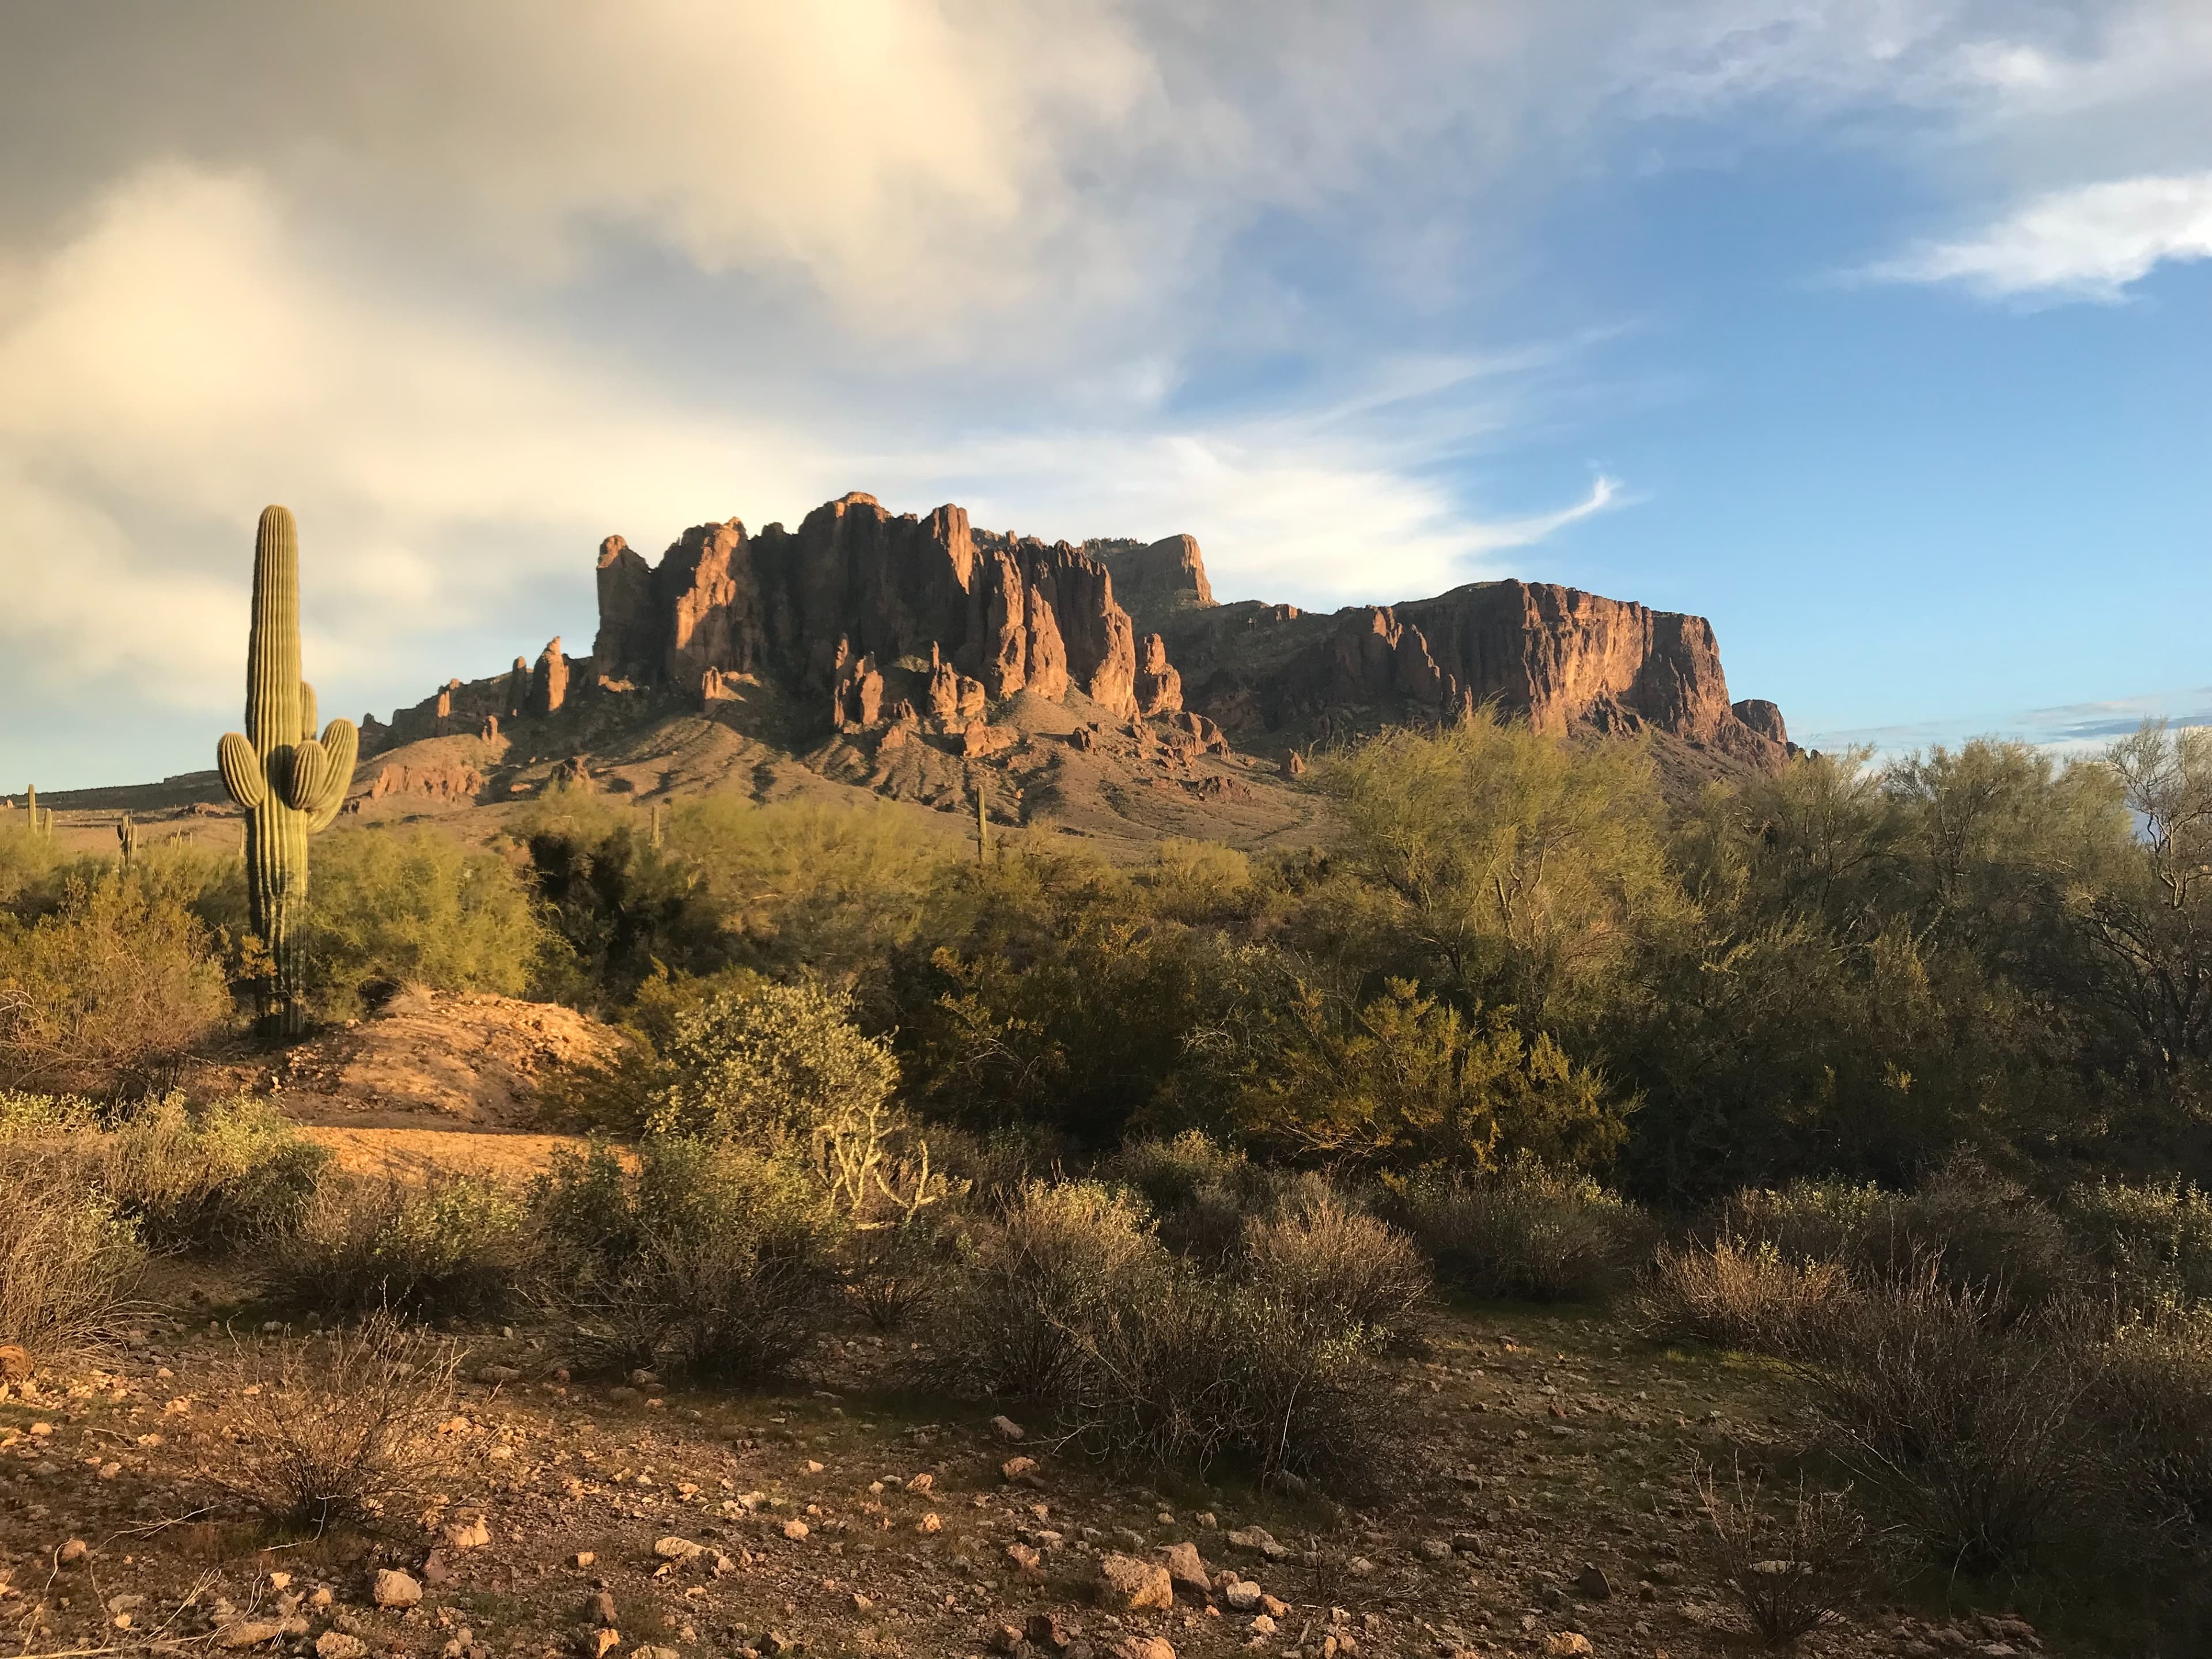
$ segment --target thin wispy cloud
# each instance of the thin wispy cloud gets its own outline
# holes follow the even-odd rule
[[[1995,298],[2036,295],[2115,300],[2162,263],[2212,258],[2212,170],[2192,174],[2137,178],[2085,185],[2043,196],[1966,240],[1940,242],[1870,267],[1868,275],[1887,282],[1956,283]]]

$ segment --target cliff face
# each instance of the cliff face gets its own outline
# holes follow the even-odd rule
[[[1553,585],[1508,580],[1468,585],[1428,599],[1316,615],[1285,605],[1216,605],[1196,540],[1056,542],[975,530],[960,507],[896,516],[858,492],[817,507],[793,531],[775,523],[752,536],[737,519],[690,528],[653,565],[615,535],[598,552],[599,628],[589,659],[564,659],[556,639],[532,665],[519,658],[506,686],[453,684],[368,735],[376,742],[478,728],[486,719],[550,715],[582,691],[605,696],[660,690],[712,706],[766,684],[840,732],[903,727],[942,735],[969,759],[994,751],[992,721],[1018,694],[1057,704],[1079,690],[1115,720],[1200,734],[1206,743],[1284,752],[1389,724],[1444,721],[1489,703],[1552,732],[1654,732],[1700,767],[1779,766],[1790,750],[1780,710],[1765,701],[1731,702],[1711,627],[1704,620]]]

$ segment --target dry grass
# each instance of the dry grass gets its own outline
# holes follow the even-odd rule
[[[1719,1577],[1733,1593],[1759,1636],[1771,1647],[1787,1647],[1821,1628],[1841,1622],[1846,1608],[1860,1596],[1867,1573],[1864,1523],[1845,1492],[1808,1492],[1802,1483],[1793,1497],[1780,1503],[1765,1502],[1756,1477],[1747,1486],[1740,1467],[1725,1489],[1711,1469],[1699,1469],[1695,1484]]]
[[[1934,1259],[1800,1322],[1790,1357],[1808,1381],[1835,1454],[1866,1486],[1885,1497],[1903,1523],[1943,1565],[1970,1572],[1985,1572],[2021,1559],[2053,1514],[2077,1500],[2088,1470],[2081,1406],[2093,1376],[2085,1334],[2061,1313],[2013,1319],[1999,1287],[1947,1285]]]
[[[116,1323],[145,1261],[135,1227],[118,1216],[109,1199],[73,1181],[70,1165],[10,1148],[0,1166],[0,1342],[18,1344],[38,1354],[62,1352],[100,1339]]]
[[[450,1413],[459,1351],[453,1342],[409,1326],[392,1314],[379,1311],[356,1327],[306,1344],[282,1340],[242,1349],[232,1368],[232,1382],[242,1401],[234,1454],[214,1477],[219,1485],[247,1500],[279,1524],[319,1535],[333,1527],[374,1522],[420,1497],[444,1472],[436,1443],[436,1427]]]
[[[1693,1244],[1663,1249],[1638,1283],[1627,1308],[1628,1320],[1641,1335],[1662,1342],[1694,1341],[1714,1346],[1774,1353],[1789,1352],[1799,1328],[1807,1320],[1832,1313],[1853,1294],[1846,1271],[1834,1261],[1786,1261],[1772,1243],[1753,1244],[1724,1237],[1709,1249]]]

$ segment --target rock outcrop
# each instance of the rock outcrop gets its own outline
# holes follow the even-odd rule
[[[890,514],[872,497],[855,492],[814,510],[793,532],[775,524],[751,537],[737,519],[688,530],[653,568],[615,536],[602,542],[598,567],[600,618],[592,659],[602,688],[658,685],[708,701],[724,700],[744,680],[769,678],[799,696],[817,696],[834,727],[875,726],[908,702],[940,724],[975,719],[986,702],[1026,691],[1054,701],[1077,689],[1122,719],[1136,714],[1140,705],[1136,633],[1103,562],[1066,544],[973,532],[964,510],[947,505],[926,516]],[[1177,706],[1178,683],[1161,649],[1147,659],[1146,696],[1157,708]]]

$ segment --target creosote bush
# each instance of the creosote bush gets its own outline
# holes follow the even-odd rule
[[[1442,1278],[1477,1296],[1554,1301],[1600,1299],[1619,1286],[1650,1246],[1655,1231],[1643,1212],[1586,1176],[1558,1172],[1525,1158],[1492,1173],[1467,1176],[1417,1175],[1398,1188],[1389,1212],[1433,1260]]]
[[[448,1471],[435,1431],[451,1411],[458,1346],[380,1310],[351,1328],[340,1327],[306,1341],[259,1341],[244,1348],[229,1367],[239,1412],[230,1446],[210,1474],[217,1482],[252,1504],[279,1525],[318,1537],[332,1528],[402,1520]]]
[[[1036,1402],[1052,1413],[1059,1430],[1102,1455],[1129,1456],[1202,1470],[1226,1457],[1253,1468],[1373,1480],[1389,1466],[1392,1449],[1373,1360],[1385,1333],[1406,1330],[1426,1274],[1401,1238],[1340,1205],[1252,1224],[1240,1276],[1211,1270],[1163,1245],[1143,1202],[1131,1191],[1079,1182],[1030,1184],[1001,1215],[975,1222],[935,1320],[941,1372],[956,1386]]]
[[[464,1175],[436,1174],[419,1183],[338,1177],[324,1182],[305,1206],[298,1224],[270,1250],[266,1291],[276,1302],[331,1318],[386,1311],[422,1318],[499,1311],[511,1297],[528,1250],[524,1206],[513,1193],[495,1182]]]
[[[2155,1524],[2198,1542],[2212,1541],[2212,1313],[2166,1313],[2120,1328],[2103,1356],[2096,1389],[2097,1414],[2126,1491],[2149,1509]]]
[[[603,1369],[671,1368],[702,1376],[749,1382],[783,1371],[809,1347],[825,1313],[836,1253],[848,1229],[823,1188],[805,1169],[739,1145],[663,1135],[641,1144],[632,1165],[611,1148],[562,1155],[533,1189],[532,1205],[538,1246],[531,1293],[580,1363]]]

